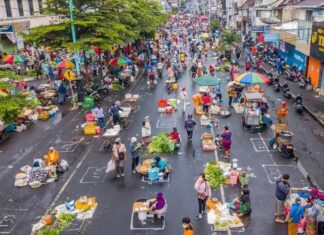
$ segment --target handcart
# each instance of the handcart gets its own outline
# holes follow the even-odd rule
[[[132,109],[133,112],[137,107],[137,102],[139,98],[139,95],[137,94],[126,94],[125,97],[124,103],[129,104]]]
[[[105,140],[103,144],[103,150],[111,150],[115,140],[117,137],[120,131],[120,127],[121,126],[117,125],[112,128],[106,129],[102,136]]]
[[[280,153],[281,156],[285,158],[295,158],[294,151],[294,146],[292,142],[293,133],[289,131],[281,131],[277,133],[277,148]]]
[[[129,104],[125,103],[122,103],[121,107],[120,108],[124,111],[119,111],[120,117],[120,123],[123,128],[127,127],[127,126],[129,122],[128,118],[132,110],[132,108]]]

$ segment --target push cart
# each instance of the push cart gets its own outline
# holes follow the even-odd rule
[[[132,109],[133,112],[135,110],[137,106],[137,102],[139,98],[139,95],[137,94],[126,94],[125,97],[124,103],[129,104]]]
[[[127,127],[127,126],[129,122],[128,118],[132,110],[132,108],[129,104],[125,103],[122,103],[120,108],[124,111],[119,111],[120,117],[120,121],[121,125],[123,128]]]
[[[292,142],[293,133],[289,131],[281,131],[277,133],[277,148],[280,153],[282,157],[287,158],[295,158],[294,151],[294,146]]]
[[[102,136],[105,140],[103,144],[103,150],[111,150],[114,142],[118,135],[120,131],[120,129],[118,125],[117,126],[113,126],[115,127],[113,128],[106,129]]]

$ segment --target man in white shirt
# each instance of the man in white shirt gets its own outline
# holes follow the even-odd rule
[[[105,120],[104,111],[102,107],[98,104],[96,108],[93,110],[93,114],[94,113],[98,123],[101,128],[103,129],[105,125]]]

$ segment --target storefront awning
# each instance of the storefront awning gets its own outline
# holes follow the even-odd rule
[[[324,9],[324,1],[322,0],[307,0],[303,1],[293,6],[293,7],[298,8],[314,8],[323,7]]]
[[[255,0],[247,0],[242,4],[243,5],[239,7],[239,9],[244,10],[250,9],[250,8],[254,7],[255,3]]]

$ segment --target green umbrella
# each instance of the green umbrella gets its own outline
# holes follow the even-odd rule
[[[194,80],[195,84],[199,86],[215,86],[220,84],[221,83],[220,80],[212,76],[208,75],[204,75],[202,76],[201,76]]]

